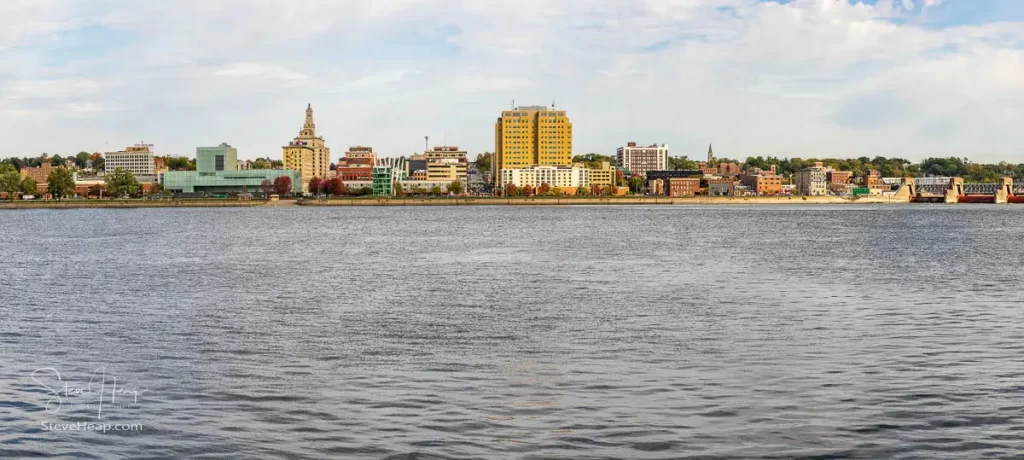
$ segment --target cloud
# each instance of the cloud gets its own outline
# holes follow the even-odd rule
[[[367,143],[386,154],[405,154],[422,147],[422,135],[453,138],[475,153],[493,149],[493,120],[513,99],[524,105],[557,100],[573,119],[576,149],[609,153],[626,140],[670,143],[678,154],[698,156],[712,140],[722,156],[741,157],[763,154],[804,156],[893,154],[911,158],[967,153],[971,158],[1023,162],[1024,85],[1024,24],[1005,20],[958,23],[933,15],[943,9],[976,5],[967,0],[788,0],[582,0],[570,2],[476,0],[398,0],[383,2],[312,0],[131,2],[127,0],[14,0],[0,4],[0,126],[4,126],[0,156],[100,149],[92,132],[103,132],[103,142],[130,143],[143,136],[172,153],[190,153],[197,145],[228,140],[246,157],[278,155],[280,144],[295,135],[306,103],[313,102],[320,131],[338,152],[348,144]],[[105,39],[93,48],[65,38],[83,31]],[[40,126],[55,134],[41,140],[31,132]],[[88,131],[83,125],[82,112],[90,113]]]

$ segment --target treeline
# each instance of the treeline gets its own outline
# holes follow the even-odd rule
[[[767,170],[774,163],[779,174],[790,175],[801,169],[812,166],[819,161],[828,167],[853,172],[854,176],[862,176],[872,169],[880,172],[882,177],[912,177],[935,176],[963,177],[967,182],[995,182],[1006,176],[1013,177],[1017,180],[1024,180],[1024,164],[1014,164],[1003,162],[996,164],[971,163],[967,158],[928,158],[918,163],[901,158],[889,158],[878,156],[873,158],[863,157],[851,159],[837,159],[833,158],[815,159],[764,157],[749,157],[743,164],[744,168],[756,167]]]
[[[103,155],[99,153],[90,153],[83,151],[73,156],[63,157],[59,155],[50,156],[46,153],[34,158],[25,157],[21,158],[13,157],[0,160],[0,164],[11,165],[17,172],[25,168],[36,168],[47,162],[53,167],[66,166],[69,159],[73,168],[81,170],[105,171],[105,163]],[[196,171],[196,159],[183,156],[166,155],[162,156],[158,155],[154,159],[162,159],[166,167],[172,171]],[[256,158],[251,165],[252,169],[283,169],[283,161],[267,158]]]

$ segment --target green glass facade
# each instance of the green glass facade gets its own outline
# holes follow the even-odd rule
[[[182,193],[235,193],[245,191],[252,193],[258,193],[264,180],[274,181],[277,177],[284,176],[290,177],[292,181],[292,193],[299,194],[302,186],[300,172],[293,170],[243,170],[239,171],[218,171],[210,172],[188,171],[171,171],[163,173],[163,186],[165,190]]]
[[[225,143],[223,143],[216,147],[198,147],[196,150],[196,170],[201,173],[206,173],[222,171],[237,171],[237,149]]]
[[[374,167],[372,171],[372,188],[374,196],[393,196],[393,167]]]

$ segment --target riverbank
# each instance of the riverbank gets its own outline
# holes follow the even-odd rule
[[[756,197],[695,197],[681,198],[634,196],[625,197],[452,197],[430,198],[365,198],[349,199],[303,200],[297,203],[304,206],[472,206],[476,205],[489,206],[532,206],[593,205],[692,205],[755,204],[907,204],[908,200],[883,197],[866,197],[852,198],[825,196],[804,197],[800,196]]]
[[[97,208],[156,208],[179,207],[252,207],[273,205],[277,203],[255,200],[247,201],[223,199],[183,199],[179,200],[71,200],[57,201],[51,200],[45,201],[39,200],[4,202],[0,202],[0,210],[5,209],[74,209]],[[294,201],[283,202],[291,206]]]
[[[754,197],[699,197],[677,198],[641,196],[621,197],[441,197],[387,198],[373,197],[268,201],[258,200],[245,201],[226,199],[133,200],[88,200],[0,202],[0,209],[71,209],[94,208],[154,208],[177,207],[249,207],[272,206],[498,206],[561,206],[584,205],[713,205],[736,204],[750,205],[809,204],[906,204],[908,201],[887,197],[861,197],[857,198],[825,196],[804,197],[800,196]]]

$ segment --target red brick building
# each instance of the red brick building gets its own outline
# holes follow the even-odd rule
[[[780,175],[760,173],[762,174],[744,175],[741,181],[752,190],[754,194],[763,196],[770,195],[777,195],[781,194],[782,186],[782,178]]]
[[[371,181],[373,169],[376,160],[376,156],[371,147],[354,146],[350,148],[345,157],[340,158],[334,173],[344,181]]]
[[[701,180],[698,178],[670,178],[668,181],[668,187],[665,187],[666,195],[670,197],[685,197],[697,195],[701,189]]]
[[[21,169],[20,174],[23,181],[26,178],[32,178],[37,184],[37,193],[46,193],[48,189],[47,180],[49,175],[53,168],[49,162],[43,162],[40,167],[30,168],[32,167],[25,167]]]

